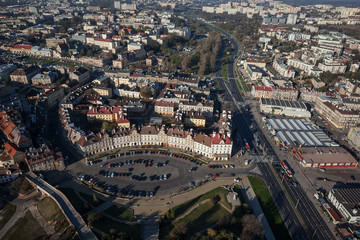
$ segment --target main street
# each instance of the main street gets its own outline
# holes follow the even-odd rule
[[[290,234],[293,239],[334,239],[330,229],[326,225],[323,218],[315,208],[306,195],[301,186],[295,187],[291,186],[285,181],[284,185],[286,192],[283,191],[269,163],[262,161],[256,163],[261,171],[269,190]],[[238,47],[237,43],[233,37],[220,29],[215,28],[227,37],[230,41],[234,49],[233,55],[228,64],[229,68],[228,71],[229,81],[227,82],[222,79],[219,69],[213,74],[218,78],[218,83],[225,92],[224,100],[232,102],[235,107],[233,123],[239,133],[242,137],[247,139],[254,149],[254,155],[271,158],[274,164],[279,163],[280,159],[264,135],[261,129],[250,113],[242,110],[241,106],[245,105],[245,102],[241,95],[236,83],[234,76],[234,61],[238,55]],[[256,146],[254,135],[257,132],[258,140],[263,144],[263,151]],[[308,231],[306,232],[296,212],[297,211],[302,218]],[[286,195],[286,193],[290,196],[293,204],[296,203],[296,211],[295,211]],[[253,126],[251,131],[249,122]],[[212,28],[215,27],[208,25]]]

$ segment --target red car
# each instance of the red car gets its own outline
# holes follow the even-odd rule
[[[219,177],[219,174],[213,174],[213,176],[214,178]]]

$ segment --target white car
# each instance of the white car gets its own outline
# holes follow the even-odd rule
[[[236,178],[235,177],[234,182],[238,182],[236,183],[240,182],[241,178],[237,177],[239,178]]]

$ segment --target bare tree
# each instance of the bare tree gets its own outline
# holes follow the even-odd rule
[[[243,229],[240,238],[243,240],[255,240],[262,239],[262,238],[264,235],[264,231],[263,231],[261,223],[258,221],[254,215],[247,214],[242,217],[241,221]]]

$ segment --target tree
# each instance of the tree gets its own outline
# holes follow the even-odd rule
[[[118,124],[114,122],[110,122],[105,121],[101,123],[103,124],[102,125],[101,128],[107,130],[113,130],[117,125]]]
[[[140,89],[140,93],[142,97],[147,98],[151,98],[153,95],[150,87],[148,86],[144,86]]]
[[[191,67],[191,56],[188,55],[184,57],[181,64],[182,65],[182,69],[184,72],[188,72],[190,67]]]
[[[169,236],[171,239],[178,240],[186,239],[187,232],[187,228],[185,224],[179,224],[177,225],[173,228],[169,234]]]
[[[95,205],[97,205],[101,202],[100,201],[95,193],[93,195],[93,199],[92,200]]]
[[[173,209],[172,208],[170,209],[166,212],[166,218],[169,219],[174,219],[175,217],[175,213]]]
[[[247,214],[242,217],[241,221],[243,229],[240,238],[243,240],[255,240],[260,239],[264,236],[264,232],[260,223],[256,218],[254,215]]]
[[[215,237],[217,233],[216,232],[214,229],[210,228],[208,228],[207,231],[207,235],[211,237]]]
[[[88,224],[89,226],[93,226],[94,222],[96,222],[102,220],[103,216],[104,215],[102,215],[98,212],[92,212],[94,213],[90,213],[87,217]]]

